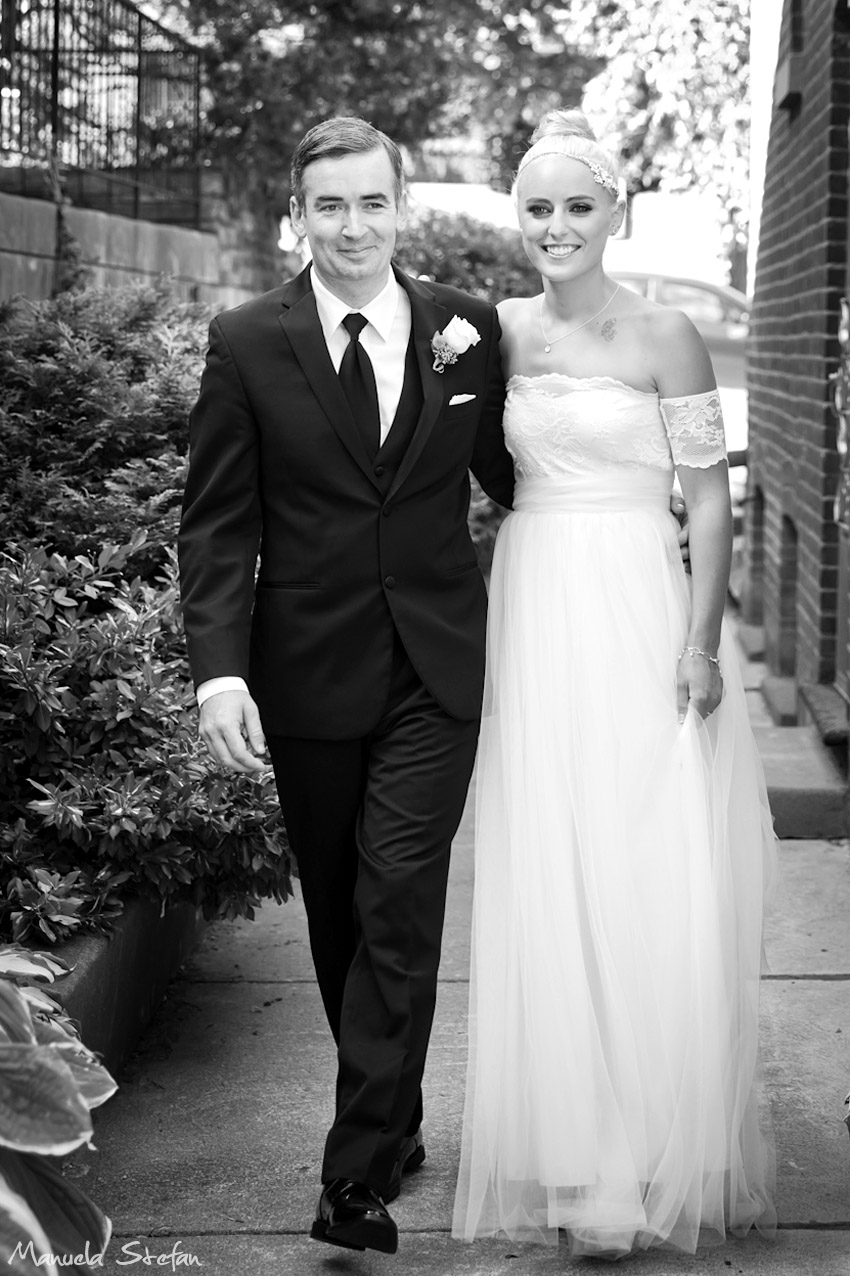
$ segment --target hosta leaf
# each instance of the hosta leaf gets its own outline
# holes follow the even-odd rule
[[[51,1253],[59,1256],[100,1255],[107,1248],[111,1234],[111,1222],[78,1186],[64,1178],[56,1165],[43,1156],[16,1154],[0,1147],[0,1170],[13,1190],[25,1199],[37,1217],[49,1241]]]
[[[5,981],[0,981],[0,1042],[4,1037],[7,1041],[15,1043],[34,1043],[37,1038],[27,1002],[22,996],[20,990]]]
[[[59,1003],[47,993],[39,989],[26,986],[21,986],[20,991],[28,1004],[38,1010],[42,1010],[48,1013],[53,1013],[61,1008]]]
[[[71,968],[67,962],[60,958],[41,953],[31,952],[18,945],[12,945],[0,949],[0,976],[33,978],[53,983],[54,978],[68,972]]]
[[[68,1040],[66,1035],[64,1042],[58,1042],[54,1048],[59,1051],[61,1057],[68,1066],[72,1074],[79,1094],[89,1109],[99,1106],[107,1101],[116,1091],[118,1087],[112,1076],[91,1051],[78,1043]]]
[[[0,1044],[0,1144],[22,1151],[61,1155],[71,1151],[91,1138],[92,1126],[88,1108],[76,1091],[73,1074],[65,1061],[48,1047],[28,1045]]]
[[[58,1276],[58,1269],[52,1261],[48,1261],[50,1242],[38,1219],[29,1205],[19,1193],[12,1190],[4,1176],[0,1173],[0,1253],[7,1257],[8,1271],[14,1276],[32,1276],[36,1271],[53,1276]],[[31,1253],[35,1261],[30,1260]]]
[[[36,1041],[42,1045],[70,1045],[76,1048],[84,1049],[68,1024],[61,1022],[58,1016],[47,1018],[37,1014],[33,1019]]]

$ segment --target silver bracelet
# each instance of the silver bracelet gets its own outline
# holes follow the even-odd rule
[[[694,646],[685,646],[680,653],[679,660],[686,655],[692,655],[701,656],[712,664],[716,666],[719,675],[722,679],[722,670],[718,658],[713,656],[699,648]]]

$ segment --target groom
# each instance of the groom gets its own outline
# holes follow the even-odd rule
[[[312,129],[298,146],[292,164],[292,224],[312,250],[312,264],[292,282],[214,320],[199,397],[191,417],[190,465],[180,537],[183,606],[190,660],[198,691],[201,736],[218,762],[236,771],[260,771],[270,755],[292,851],[296,856],[319,986],[339,1054],[335,1118],[327,1138],[313,1238],[348,1247],[396,1252],[398,1231],[385,1205],[398,1195],[402,1174],[423,1162],[421,1083],[434,1009],[450,847],[461,816],[476,749],[483,681],[486,596],[466,524],[470,467],[494,500],[510,505],[514,471],[500,431],[504,392],[496,314],[490,305],[447,286],[413,281],[391,265],[406,210],[402,157],[394,142],[361,119],[336,117]]]

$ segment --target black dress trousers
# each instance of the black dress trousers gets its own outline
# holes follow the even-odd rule
[[[337,741],[267,737],[285,821],[298,866],[317,976],[328,1019],[338,1045],[336,1115],[327,1140],[321,1179],[352,1178],[381,1192],[387,1188],[402,1139],[417,1128],[422,1118],[421,1084],[435,1004],[451,842],[460,821],[474,761],[479,723],[450,718],[424,687],[396,637],[386,708],[377,726],[364,739]]]

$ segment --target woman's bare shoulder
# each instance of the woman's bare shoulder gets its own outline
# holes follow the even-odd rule
[[[686,313],[672,307],[658,306],[657,313],[647,320],[647,331],[652,348],[657,358],[657,371],[656,380],[661,397],[674,397],[704,393],[717,387],[709,353],[699,332]]]
[[[509,297],[499,302],[496,307],[501,321],[508,319],[519,319],[532,311],[535,306],[539,306],[540,298],[539,294],[535,297]]]

